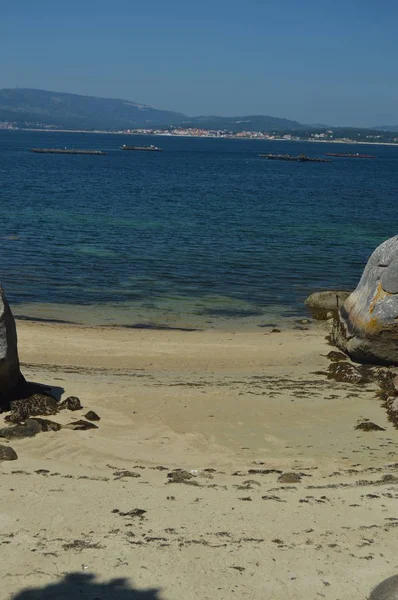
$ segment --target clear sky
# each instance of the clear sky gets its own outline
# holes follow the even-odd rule
[[[78,0],[0,0],[0,88],[17,86],[127,99],[159,108],[175,110],[192,115],[208,114],[233,115],[263,114],[294,119],[304,122],[362,126],[398,123],[398,0]]]

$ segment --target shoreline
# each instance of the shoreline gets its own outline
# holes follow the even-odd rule
[[[244,333],[252,333],[262,329],[264,334],[268,331],[276,330],[273,332],[300,330],[309,330],[317,326],[317,321],[306,315],[301,318],[291,318],[272,323],[248,324],[245,326],[233,319],[226,325],[221,326],[195,327],[188,324],[184,325],[170,325],[150,322],[122,323],[85,323],[76,321],[53,318],[22,315],[14,315],[16,323],[26,323],[50,325],[62,325],[86,329],[121,330],[158,331],[199,332]]]
[[[311,313],[304,304],[301,309],[279,305],[263,307],[247,303],[236,303],[225,300],[221,310],[219,304],[196,305],[196,300],[170,304],[166,303],[150,309],[144,306],[127,303],[115,303],[82,305],[41,303],[12,303],[14,318],[20,322],[65,323],[79,326],[153,330],[212,331],[258,331],[276,328],[293,329],[305,326],[311,326],[316,322],[311,318]]]

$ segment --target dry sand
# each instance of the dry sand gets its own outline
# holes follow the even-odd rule
[[[147,331],[18,322],[21,368],[29,380],[50,385],[63,396],[79,395],[85,410],[61,413],[52,419],[65,424],[93,409],[101,416],[97,431],[62,430],[11,442],[19,461],[0,463],[2,486],[0,542],[2,547],[0,598],[24,600],[59,598],[84,598],[106,600],[170,600],[250,598],[256,600],[288,600],[292,599],[365,600],[376,583],[397,573],[398,480],[397,435],[375,395],[375,386],[335,383],[322,374],[329,364],[324,331],[318,329],[272,332],[207,332]],[[361,417],[385,427],[386,431],[366,433],[353,429]],[[185,469],[193,478],[174,484],[167,475],[175,469]],[[295,472],[302,478],[295,484],[278,482],[281,473]]]

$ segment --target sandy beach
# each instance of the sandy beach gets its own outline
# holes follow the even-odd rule
[[[58,397],[79,396],[85,409],[77,412],[63,411],[51,418],[65,425],[93,409],[100,417],[97,430],[75,431],[64,429],[10,442],[19,460],[0,464],[2,475],[1,541],[3,548],[1,572],[3,582],[1,598],[19,600],[62,598],[168,600],[249,598],[274,600],[320,598],[331,600],[367,599],[372,587],[397,572],[396,541],[398,483],[397,434],[375,394],[376,386],[341,383],[326,378],[330,348],[321,326],[272,333],[260,328],[255,332],[139,330],[18,322],[19,348],[23,374],[30,380],[51,386]],[[360,419],[371,419],[386,431],[364,432],[353,429]],[[297,474],[292,484],[277,480],[285,473]]]

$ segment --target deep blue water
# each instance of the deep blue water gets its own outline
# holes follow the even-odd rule
[[[36,132],[0,132],[0,196],[2,216],[0,236],[1,249],[0,276],[12,305],[66,305],[101,305],[112,323],[112,311],[122,306],[124,322],[136,323],[138,314],[160,321],[166,313],[188,323],[193,318],[241,317],[266,319],[271,313],[303,314],[302,301],[312,290],[354,287],[371,252],[383,240],[397,233],[398,147],[180,138],[134,138],[130,136]],[[322,156],[326,152],[361,152],[377,155],[375,160],[337,159],[330,163],[299,164],[259,159],[258,152],[288,152]],[[32,146],[104,149],[110,153],[106,156],[41,155],[28,152]],[[123,152],[118,148],[123,144],[157,143],[165,150],[161,153]]]

